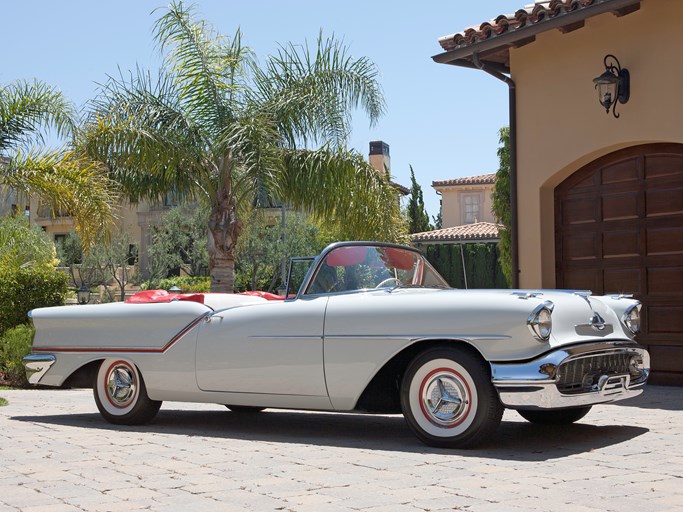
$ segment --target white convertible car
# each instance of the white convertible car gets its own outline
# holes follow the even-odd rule
[[[115,424],[142,424],[154,419],[163,400],[218,403],[235,412],[257,412],[267,407],[367,413],[402,413],[416,436],[429,445],[440,447],[470,447],[490,437],[499,424],[504,407],[515,409],[527,420],[540,423],[571,423],[583,417],[592,406],[640,395],[649,374],[649,354],[633,338],[639,327],[640,303],[622,295],[596,297],[582,291],[452,290],[416,249],[391,244],[367,242],[346,242],[330,245],[317,258],[297,258],[290,267],[290,291],[284,301],[236,294],[144,295],[129,303],[43,308],[30,312],[36,331],[32,352],[24,361],[32,384],[68,387],[92,387],[97,408],[105,419]],[[292,287],[298,265],[309,265],[296,290]]]

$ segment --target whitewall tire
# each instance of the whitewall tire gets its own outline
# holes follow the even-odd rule
[[[148,397],[143,378],[135,364],[125,359],[110,358],[103,361],[100,366],[93,388],[96,405],[102,416],[111,423],[117,424],[134,425],[147,423],[157,414],[162,402],[152,400]]]
[[[430,446],[449,448],[470,448],[487,439],[499,425],[502,415],[503,407],[492,384],[487,364],[479,357],[460,347],[437,347],[426,350],[415,357],[406,370],[401,387],[401,405],[406,421],[417,437]]]

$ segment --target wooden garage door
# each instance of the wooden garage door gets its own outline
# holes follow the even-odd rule
[[[649,348],[652,358],[653,382],[683,384],[683,144],[652,144],[629,148],[609,155],[593,162],[575,173],[555,189],[556,255],[556,275],[558,288],[589,289],[596,294],[631,293],[644,304],[643,325],[638,340]]]

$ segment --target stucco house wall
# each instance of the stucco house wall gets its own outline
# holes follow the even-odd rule
[[[484,185],[433,186],[441,195],[441,203],[442,227],[446,228],[457,226],[473,222],[467,222],[463,217],[463,203],[465,196],[477,196],[480,201],[480,209],[481,213],[476,220],[476,222],[486,222],[495,223],[496,219],[492,211],[492,201],[491,196],[494,184],[486,184]]]
[[[520,287],[555,287],[554,205],[554,188],[574,172],[599,157],[628,146],[656,142],[683,142],[683,103],[680,98],[683,87],[683,67],[678,65],[683,44],[683,33],[677,25],[683,14],[683,2],[672,0],[642,1],[638,11],[621,17],[608,13],[587,19],[583,28],[567,33],[553,30],[539,34],[534,43],[510,50],[512,77],[517,85],[517,111],[524,114],[518,117],[518,184]],[[599,105],[592,79],[604,72],[603,59],[606,54],[614,54],[631,74],[631,93],[629,103],[616,105],[621,118],[616,119]]]

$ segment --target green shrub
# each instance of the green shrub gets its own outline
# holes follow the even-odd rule
[[[446,244],[430,245],[425,248],[425,255],[428,260],[445,279],[452,286],[456,288],[507,288],[508,286],[500,264],[497,243],[473,243],[464,245],[454,244]],[[465,268],[463,272],[463,261]]]
[[[168,290],[174,286],[175,286],[181,289],[183,293],[198,293],[203,292],[205,293],[210,291],[210,277],[208,276],[193,277],[187,276],[179,276],[177,277],[173,277],[161,279],[155,282],[149,281],[142,283],[141,289],[145,290],[152,289],[159,289]]]
[[[30,310],[40,307],[62,305],[67,292],[68,276],[50,267],[29,266],[16,269],[0,269],[0,331],[0,336],[6,330],[21,324],[29,323],[27,315]]]
[[[24,357],[30,353],[35,330],[31,327],[26,325],[20,325],[10,329],[0,336],[0,372],[4,373],[5,380],[14,385],[24,387],[28,385],[22,361]]]

